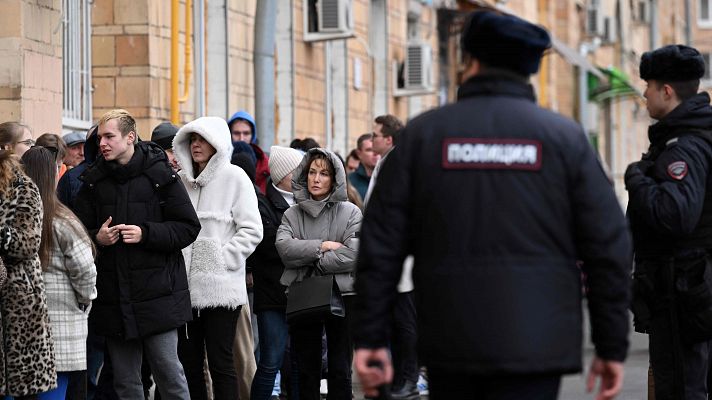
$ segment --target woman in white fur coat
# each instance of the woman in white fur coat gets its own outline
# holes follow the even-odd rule
[[[236,374],[233,362],[233,343],[236,325],[242,305],[248,302],[245,280],[245,261],[260,242],[263,234],[257,200],[252,182],[242,169],[230,163],[232,148],[231,136],[225,120],[215,117],[201,117],[187,124],[178,131],[173,142],[174,153],[182,169],[179,173],[199,218],[202,227],[197,240],[183,251],[187,268],[193,315],[193,320],[187,324],[187,332],[179,337],[179,356],[185,370],[192,400],[207,399],[207,390],[203,372],[203,362],[206,350],[213,387],[214,399],[235,399],[238,395]]]

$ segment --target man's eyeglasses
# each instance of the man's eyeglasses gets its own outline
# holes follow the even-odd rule
[[[372,139],[374,139],[378,137],[384,137],[384,135],[382,134],[378,134],[374,132],[372,132],[371,135]]]
[[[33,147],[35,145],[35,141],[34,140],[30,138],[31,139],[27,139],[22,141],[17,142],[20,144],[23,144],[29,147]]]

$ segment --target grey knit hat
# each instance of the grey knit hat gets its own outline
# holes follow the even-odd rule
[[[293,148],[278,146],[273,146],[270,148],[269,165],[270,173],[273,183],[277,184],[286,176],[293,171],[300,163],[305,156],[299,151]]]

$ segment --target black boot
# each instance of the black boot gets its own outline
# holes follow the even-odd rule
[[[391,398],[394,400],[416,400],[420,399],[419,391],[415,382],[406,381],[404,385],[399,389],[391,393]]]

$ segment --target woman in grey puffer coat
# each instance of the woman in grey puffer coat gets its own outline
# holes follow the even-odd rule
[[[350,370],[352,358],[352,344],[349,326],[354,294],[353,286],[360,227],[362,216],[360,209],[347,200],[346,177],[342,162],[333,152],[324,149],[316,148],[309,151],[294,172],[292,182],[293,192],[297,203],[285,212],[276,236],[276,248],[286,268],[281,278],[281,283],[287,286],[302,279],[309,273],[313,275],[333,275],[343,296],[346,313],[346,318],[330,316],[320,321],[299,323],[289,326],[299,367],[300,400],[318,400],[321,369],[321,331],[326,330],[328,346],[328,398],[332,400],[348,400],[352,399]]]

